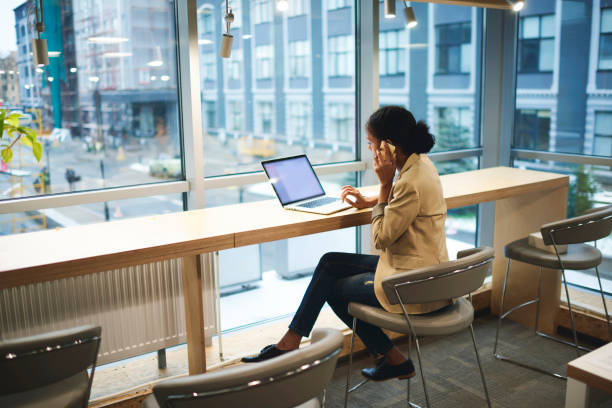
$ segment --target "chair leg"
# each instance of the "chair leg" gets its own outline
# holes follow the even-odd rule
[[[510,258],[508,258],[502,293],[502,297],[501,301],[499,314],[497,327],[496,332],[494,347],[493,353],[496,358],[497,356],[497,349],[499,334],[503,317],[502,317],[504,309],[504,301],[507,288],[507,282],[509,273],[510,265]]]
[[[603,304],[605,313],[606,314],[607,326],[610,334],[612,337],[612,332],[609,313],[608,312],[607,306],[605,298],[603,291],[602,285],[599,272],[597,267],[595,267],[597,277],[598,281]]]
[[[352,367],[352,359],[353,355],[354,339],[357,319],[353,316],[352,330],[350,346],[349,361],[346,383],[345,395],[344,408],[346,408],[348,404],[349,391],[350,383],[350,379]]]
[[[487,402],[487,407],[491,408],[491,404],[487,386],[485,379],[484,373],[482,368],[475,340],[474,332],[472,323],[471,325],[470,323],[470,332],[475,352],[476,356],[476,358],[480,373]]]
[[[573,314],[570,298],[564,269],[562,269],[562,274],[564,286],[565,289],[568,306],[572,328],[572,330],[576,352],[576,353],[579,358],[580,354],[580,350],[579,349],[580,347],[578,343],[577,336]]]
[[[430,404],[427,390],[425,378],[423,370],[423,366],[418,338],[415,334],[415,337],[414,335],[416,347],[418,360],[419,362],[419,368],[423,386],[426,402],[426,407],[430,408]]]

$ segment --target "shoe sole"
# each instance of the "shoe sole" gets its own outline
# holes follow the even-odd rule
[[[393,379],[404,380],[410,379],[414,377],[416,375],[416,371],[413,371],[412,373],[405,375],[383,379],[374,379],[366,376],[362,374],[362,376],[371,381],[377,382],[381,382]]]

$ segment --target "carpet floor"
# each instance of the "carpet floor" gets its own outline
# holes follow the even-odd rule
[[[431,406],[436,408],[451,407],[487,407],[470,334],[467,330],[451,336],[424,338],[420,340],[426,382]],[[566,381],[498,360],[493,357],[493,350],[497,320],[490,315],[477,318],[474,323],[475,336],[493,407],[551,407],[558,408],[564,406]],[[547,370],[551,370],[565,374],[566,362],[577,358],[574,348],[534,335],[532,330],[511,321],[504,320],[497,352],[512,358],[516,358]],[[379,383],[368,383],[350,394],[349,407],[406,407],[406,380],[390,380]],[[327,407],[343,407],[348,360],[339,363],[326,395]],[[425,408],[425,400],[415,347],[412,346],[412,356],[418,374],[410,380],[411,401]],[[361,368],[373,366],[373,359],[367,354],[362,353],[353,360],[351,384],[355,384],[363,378],[360,373]],[[612,407],[612,395],[593,395],[593,407]],[[406,342],[399,347],[407,353],[408,346]],[[598,345],[580,343],[592,347]]]

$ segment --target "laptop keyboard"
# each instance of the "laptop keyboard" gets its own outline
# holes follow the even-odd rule
[[[338,198],[330,197],[324,197],[304,203],[303,203],[299,205],[300,207],[311,208],[322,206],[333,202],[338,201]]]

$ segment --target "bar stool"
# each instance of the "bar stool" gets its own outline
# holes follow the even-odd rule
[[[505,255],[508,259],[502,294],[500,314],[498,320],[493,354],[497,359],[513,363],[517,365],[550,375],[557,378],[566,379],[564,375],[548,371],[532,365],[512,359],[497,352],[498,341],[502,320],[511,313],[525,306],[535,303],[536,307],[535,334],[575,347],[578,356],[580,350],[590,351],[578,344],[577,336],[565,273],[565,269],[580,270],[595,268],[606,315],[607,323],[610,331],[610,319],[607,309],[601,283],[598,267],[602,260],[601,252],[595,247],[583,243],[599,240],[608,236],[612,230],[612,206],[596,209],[584,215],[543,225],[541,231],[544,244],[553,246],[555,254],[529,246],[528,238],[519,239],[506,245],[504,249]],[[574,342],[569,342],[538,331],[539,311],[539,306],[541,295],[541,282],[542,268],[561,269],[571,322]],[[538,278],[538,293],[537,298],[522,303],[504,312],[504,300],[506,292],[511,259],[540,267]],[[568,251],[564,254],[560,254],[557,245],[568,245]]]
[[[465,329],[470,331],[487,403],[491,407],[490,400],[476,345],[472,324],[474,312],[471,302],[471,293],[481,287],[494,256],[494,250],[488,247],[482,247],[458,252],[458,260],[451,261],[428,267],[420,268],[390,276],[383,280],[382,287],[390,303],[401,305],[404,314],[390,313],[380,308],[352,302],[349,306],[349,314],[353,316],[353,331],[351,342],[345,394],[345,408],[348,403],[348,395],[368,380],[363,381],[350,389],[350,379],[354,338],[357,319],[388,330],[409,335],[411,340],[414,336],[427,407],[430,406],[421,356],[421,352],[417,335],[424,336],[437,336],[450,335]],[[450,298],[458,298],[454,304],[434,312],[421,315],[407,315],[404,304],[416,304],[442,300]],[[407,406],[417,407],[419,406],[410,402],[410,382],[407,380]],[[469,294],[469,300],[463,297]]]

